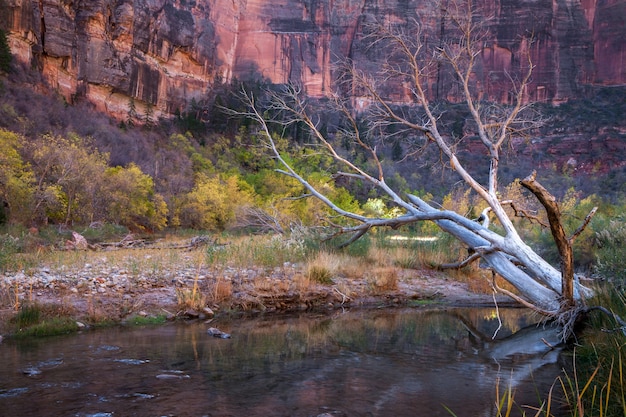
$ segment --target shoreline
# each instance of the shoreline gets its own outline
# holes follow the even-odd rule
[[[57,267],[41,266],[22,271],[0,274],[0,293],[3,298],[0,317],[0,334],[10,335],[11,319],[17,315],[20,305],[35,305],[44,308],[55,307],[76,322],[98,323],[109,322],[120,324],[132,317],[140,316],[145,318],[165,316],[167,320],[205,318],[233,313],[245,315],[276,314],[311,311],[330,312],[343,308],[388,308],[426,305],[459,306],[495,306],[493,295],[473,292],[467,283],[456,281],[442,272],[433,270],[399,269],[394,286],[378,286],[365,276],[360,278],[335,276],[326,284],[303,280],[303,265],[286,263],[280,267],[268,268],[259,267],[247,268],[198,266],[183,262],[169,264],[167,268],[128,268],[110,263],[103,251],[97,260],[87,258],[71,267],[62,264]],[[515,306],[511,299],[503,296],[496,296],[498,306]],[[144,253],[142,257],[150,259],[154,255]]]

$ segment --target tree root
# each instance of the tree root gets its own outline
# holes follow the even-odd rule
[[[617,323],[617,327],[610,329],[601,329],[605,332],[620,332],[626,337],[626,321],[616,314],[602,306],[579,306],[581,307],[567,309],[557,315],[555,321],[564,328],[561,333],[562,339],[565,341],[570,339],[575,336],[578,324],[582,322],[584,317],[594,311],[599,311],[615,321]]]

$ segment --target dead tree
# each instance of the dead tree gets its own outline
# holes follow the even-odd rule
[[[476,25],[477,20],[471,4],[449,1],[445,9],[446,19],[454,24],[457,37],[452,41],[443,41],[433,49],[424,44],[418,21],[413,22],[412,28],[394,28],[392,23],[371,25],[364,33],[370,44],[385,48],[388,57],[379,74],[373,75],[360,70],[349,62],[343,66],[344,76],[338,86],[350,85],[348,98],[336,93],[330,98],[334,107],[342,115],[348,127],[340,132],[368,155],[371,169],[352,160],[336,147],[331,137],[318,127],[319,107],[308,100],[299,88],[289,85],[283,91],[271,93],[271,101],[262,105],[253,96],[244,94],[249,110],[243,114],[257,122],[271,152],[282,167],[279,172],[296,179],[307,189],[307,195],[319,199],[338,214],[352,220],[354,225],[341,228],[342,233],[352,233],[348,243],[353,242],[375,227],[396,227],[420,221],[433,221],[444,231],[451,234],[472,250],[474,259],[480,257],[491,269],[515,287],[515,293],[497,288],[521,303],[551,317],[571,317],[571,312],[583,307],[585,298],[593,292],[579,283],[573,273],[572,241],[589,221],[593,211],[578,231],[569,237],[565,235],[556,199],[531,174],[521,183],[532,192],[547,211],[550,227],[561,257],[561,268],[557,269],[545,260],[521,238],[506,208],[512,202],[500,200],[498,179],[502,154],[512,137],[535,126],[535,121],[525,115],[528,100],[526,90],[531,78],[533,66],[529,58],[518,77],[510,76],[511,102],[504,105],[487,104],[481,101],[474,81],[475,67],[482,51],[485,32]],[[478,222],[453,211],[440,209],[415,195],[402,195],[388,185],[376,147],[368,137],[384,131],[393,124],[395,131],[420,137],[425,145],[434,146],[447,168],[455,172],[466,186],[479,196],[486,206],[482,222]],[[358,179],[374,186],[405,213],[395,218],[376,218],[344,210],[335,204],[294,169],[278,148],[272,135],[272,122],[285,126],[296,123],[307,127],[313,140],[343,167],[335,176]],[[457,147],[469,135],[459,138],[445,131],[437,107],[430,102],[426,86],[431,84],[432,74],[445,67],[456,76],[462,102],[466,105],[469,118],[466,124],[483,147],[485,158],[481,164],[487,174],[485,183],[480,183],[459,158]],[[410,91],[414,111],[406,111],[394,104],[380,91],[388,79]],[[352,105],[356,93],[361,103],[368,103],[359,115]],[[497,221],[499,232],[489,227]],[[364,128],[358,120],[368,120]]]

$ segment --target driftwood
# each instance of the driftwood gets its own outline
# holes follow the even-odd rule
[[[190,250],[197,249],[204,246],[213,245],[217,244],[216,240],[204,235],[200,236],[196,236],[184,243],[160,245],[160,240],[151,241],[145,239],[135,238],[134,234],[129,234],[119,241],[113,242],[103,242],[95,244],[90,244],[83,236],[76,232],[72,232],[73,240],[65,240],[64,250],[105,250],[109,251],[113,250],[134,249],[185,249]]]

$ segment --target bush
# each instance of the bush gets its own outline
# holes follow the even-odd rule
[[[142,171],[137,165],[132,163],[125,167],[107,168],[104,174],[106,182],[104,195],[108,196],[108,214],[112,222],[121,224],[133,230],[161,230],[166,226],[168,209],[166,204],[160,194],[155,193],[153,179]]]
[[[596,255],[597,261],[595,266],[595,270],[600,276],[613,283],[619,288],[624,288],[626,281],[626,264],[624,260],[626,259],[626,222],[619,220],[610,221],[607,228],[596,233],[595,238],[595,245],[597,246]]]
[[[175,209],[174,218],[174,224],[186,228],[192,228],[216,231],[223,231],[234,222],[237,207],[252,203],[252,193],[244,182],[240,181],[239,176],[228,176],[222,175],[209,177],[205,175],[199,175],[193,190],[183,197]]]
[[[19,251],[19,239],[12,236],[8,234],[0,235],[0,272],[3,272],[7,270],[12,268],[13,264],[14,255]]]

